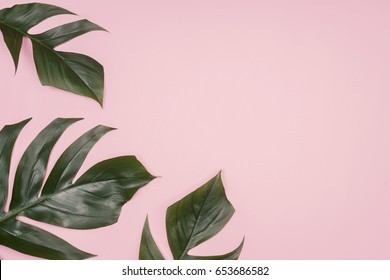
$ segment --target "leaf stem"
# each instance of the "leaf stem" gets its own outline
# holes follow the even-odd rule
[[[25,210],[35,206],[44,201],[49,197],[47,196],[43,196],[41,197],[35,201],[26,205],[21,208],[9,211],[5,215],[0,218],[0,223],[1,223],[7,220],[14,218],[19,215],[19,214]]]

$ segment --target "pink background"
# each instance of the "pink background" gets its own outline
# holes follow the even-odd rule
[[[165,211],[167,207],[209,179],[222,169],[227,194],[237,211],[229,224],[218,236],[196,249],[194,253],[214,254],[226,252],[236,247],[245,234],[246,240],[241,259],[390,259],[390,171],[390,79],[389,0],[346,1],[320,0],[230,1],[222,0],[170,1],[126,0],[103,1],[50,0],[46,2],[64,7],[108,29],[111,33],[93,32],[66,44],[60,49],[85,53],[95,58],[105,66],[106,84],[104,111],[95,102],[51,88],[40,86],[32,61],[31,45],[27,40],[22,50],[19,72],[14,77],[12,60],[4,44],[0,43],[1,79],[0,104],[1,126],[33,116],[33,121],[23,130],[14,153],[13,172],[22,152],[37,133],[56,117],[85,117],[84,121],[70,128],[55,148],[50,165],[70,142],[98,123],[119,128],[98,142],[83,167],[84,171],[99,160],[124,154],[135,154],[153,174],[161,176],[139,192],[124,208],[118,223],[110,227],[86,231],[68,230],[46,225],[40,225],[80,248],[99,255],[97,259],[136,259],[144,218],[149,213],[151,228],[156,240],[165,254],[169,256],[164,224]],[[78,18],[71,15],[49,20],[31,31],[38,32]],[[27,259],[31,258],[1,246],[0,258],[9,259]],[[1,8],[25,1],[1,0]]]

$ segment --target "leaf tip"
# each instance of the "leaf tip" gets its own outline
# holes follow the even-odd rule
[[[222,175],[222,170],[221,170],[208,182],[213,182],[217,184],[218,185],[222,185],[223,188]]]
[[[21,124],[25,124],[29,123],[32,119],[32,117],[28,118],[20,122]]]
[[[111,32],[104,28],[98,25],[95,25],[99,28],[98,31],[105,31],[103,32],[111,33]]]
[[[101,68],[102,74],[101,81],[102,79],[103,84],[101,88],[99,90],[95,91],[95,96],[89,98],[95,99],[94,100],[100,105],[101,109],[104,109],[104,75],[104,68],[101,64],[97,62]]]
[[[241,251],[243,247],[245,242],[245,237],[246,239],[245,234],[244,236],[238,248],[239,248],[241,254]]]
[[[32,120],[32,117],[29,118],[24,120],[19,123],[20,125],[24,126]]]
[[[118,129],[119,128],[113,127],[102,125],[98,125],[93,129],[97,129],[99,128],[105,131],[106,132],[114,131]]]
[[[245,242],[245,234],[241,242],[238,247],[234,250],[232,252],[234,257],[231,259],[238,260],[242,252],[243,247]]]
[[[60,118],[56,118],[53,122],[68,122],[72,124],[82,120],[84,120],[84,118],[66,118],[58,117]]]
[[[15,55],[12,50],[11,52],[11,49],[9,49],[11,53],[12,58],[14,63],[14,76],[16,76],[18,68],[19,62],[20,48]],[[21,49],[21,44],[20,47]]]
[[[9,127],[15,125],[19,125],[23,127],[29,122],[33,119],[31,117],[27,119],[26,119],[15,124],[10,125],[6,125],[3,127]]]
[[[85,252],[85,257],[82,259],[88,259],[93,258],[98,256],[98,255]]]

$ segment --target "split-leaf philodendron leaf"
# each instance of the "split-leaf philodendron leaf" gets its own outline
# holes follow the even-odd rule
[[[40,34],[32,34],[28,33],[30,29],[46,19],[58,15],[74,13],[59,7],[51,5],[38,3],[16,5],[0,10],[0,29],[3,34],[4,40],[10,52],[13,59],[16,71],[18,66],[20,53],[22,45],[22,40],[24,36],[30,39],[32,43],[34,60],[37,72],[42,85],[54,87],[94,99],[101,105],[103,104],[104,78],[104,73],[103,66],[90,57],[78,53],[58,51],[54,48],[64,43],[88,32],[96,30],[104,30],[103,28],[87,20],[81,20],[58,26]]]
[[[58,159],[44,183],[49,157],[56,142],[68,127],[81,119],[68,119],[58,118],[41,131],[28,147],[20,160],[15,175],[11,200],[7,212],[6,208],[9,186],[9,176],[12,151],[16,140],[22,129],[30,120],[26,120],[19,123],[5,126],[0,132],[0,244],[11,248],[26,254],[49,259],[84,259],[93,256],[76,248],[60,238],[38,227],[18,220],[18,216],[24,216],[42,222],[66,228],[83,229],[90,229],[110,225],[116,222],[120,214],[122,206],[131,199],[138,189],[146,185],[154,178],[134,156],[124,156],[109,159],[96,164],[75,180],[77,174],[89,152],[98,140],[113,128],[99,125],[84,134],[69,146]]]
[[[227,254],[214,256],[198,256],[190,255],[189,251],[198,245],[208,240],[220,232],[230,219],[235,211],[232,205],[227,198],[225,192],[222,182],[220,172],[218,175],[202,186],[169,207],[166,214],[166,227],[169,245],[174,259],[177,260],[229,260],[238,259],[243,246],[244,239],[237,248]],[[146,218],[142,235],[139,255],[139,259],[144,260],[163,260],[164,258],[152,236],[149,226],[148,218]]]

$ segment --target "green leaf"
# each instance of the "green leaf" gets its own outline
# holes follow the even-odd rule
[[[90,57],[76,53],[56,51],[55,48],[68,41],[86,33],[99,30],[104,31],[105,29],[87,20],[80,20],[56,27],[40,34],[29,34],[30,29],[46,19],[57,15],[74,13],[56,6],[38,3],[23,4],[0,10],[0,29],[3,34],[4,40],[12,56],[15,66],[15,71],[17,70],[22,42],[23,35],[32,40],[33,50],[33,54],[37,72],[42,85],[52,86],[67,91],[94,99],[101,105],[103,104],[104,80],[104,71],[102,65]]]
[[[0,216],[0,244],[7,246],[21,252],[44,258],[55,259],[79,259],[88,258],[92,255],[79,250],[60,238],[34,226],[18,221],[18,216],[24,216],[39,221],[67,228],[90,229],[109,225],[116,222],[120,214],[122,206],[131,199],[138,189],[144,186],[154,178],[134,156],[125,156],[109,159],[96,164],[87,171],[78,179],[74,180],[85,159],[92,148],[102,136],[114,129],[103,126],[98,126],[85,133],[66,149],[56,162],[45,183],[44,182],[48,160],[53,147],[67,127],[80,119],[56,119],[43,130],[38,135],[27,148],[20,161],[15,176],[12,197],[9,211]],[[0,132],[0,176],[0,189],[4,193],[2,202],[4,206],[8,187],[8,180],[11,155],[14,143],[20,131],[29,120],[17,124],[5,127]]]
[[[142,260],[164,260],[164,258],[152,236],[149,225],[148,216],[145,221],[145,222],[142,234],[140,251],[139,254],[139,259]]]
[[[46,196],[36,204],[23,211],[23,215],[32,219],[67,228],[84,229],[90,229],[109,225],[116,222],[120,214],[121,208],[127,201],[131,199],[138,189],[150,182],[154,177],[147,172],[135,157],[126,156],[111,159],[101,162],[90,169],[78,180],[72,185],[65,189]]]
[[[11,203],[9,209],[11,210],[22,207],[28,203],[37,199],[40,190],[45,176],[49,157],[53,148],[57,141],[66,129],[72,124],[81,119],[56,119],[42,131],[39,134],[26,150],[20,161],[16,172]]]
[[[53,168],[44,186],[42,191],[42,195],[48,195],[69,187],[72,183],[76,175],[88,154],[93,147],[105,134],[114,129],[106,126],[99,125],[84,134],[65,150],[66,151],[62,154]]]
[[[6,221],[1,224],[0,231],[0,244],[4,245],[20,252],[31,255],[43,258],[60,260],[65,259],[85,259],[95,256],[80,250],[58,237],[46,231],[31,225],[19,221],[14,219],[15,220]]]
[[[89,21],[84,19],[59,26],[37,35],[32,35],[36,40],[51,48],[54,48],[72,39],[89,32],[98,30],[105,31],[103,28]]]
[[[4,215],[4,209],[6,202],[8,194],[8,184],[10,165],[10,161],[14,145],[19,134],[23,128],[30,120],[29,119],[13,125],[5,126],[0,132],[0,176],[0,210]]]
[[[188,252],[200,244],[208,240],[221,231],[231,218],[235,210],[227,198],[225,192],[221,178],[220,172],[219,174],[202,186],[182,199],[172,205],[167,209],[166,220],[167,233],[169,245],[174,259],[179,260],[187,259],[200,260],[219,260],[238,259],[243,246],[244,239],[237,248],[227,254],[216,256],[197,256],[189,255]],[[151,259],[155,256],[154,252],[159,251],[151,235],[147,219],[143,231],[143,237],[141,241],[140,254],[140,258],[145,259]]]
[[[18,66],[21,48],[22,46],[22,42],[23,36],[19,32],[12,28],[2,24],[0,24],[0,30],[3,34],[3,37],[6,44],[9,50],[11,55],[14,62],[15,69],[15,73],[16,73]]]

